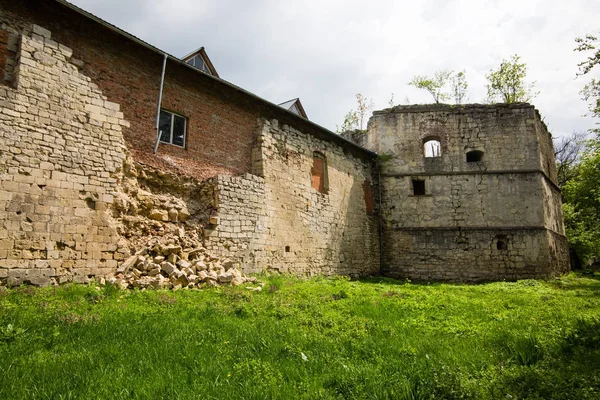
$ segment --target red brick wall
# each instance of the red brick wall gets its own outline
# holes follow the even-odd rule
[[[225,86],[202,74],[170,62],[167,66],[162,107],[188,117],[188,127],[185,149],[161,143],[157,157],[153,152],[156,137],[155,124],[157,103],[163,59],[160,55],[118,35],[106,28],[51,0],[0,0],[0,6],[4,12],[0,19],[14,29],[29,30],[32,22],[52,31],[52,39],[73,49],[73,58],[83,61],[82,72],[92,78],[109,100],[120,104],[125,117],[132,125],[124,130],[125,139],[136,160],[160,168],[201,178],[206,178],[221,173],[238,174],[251,171],[251,151],[257,127],[257,118],[261,113],[258,107],[247,100],[247,96]]]

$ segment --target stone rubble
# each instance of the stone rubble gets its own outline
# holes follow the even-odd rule
[[[223,285],[238,286],[244,284],[257,284],[261,285],[255,277],[247,277],[239,270],[239,266],[228,258],[221,258],[212,254],[197,241],[192,240],[188,237],[181,237],[172,233],[159,238],[155,237],[150,238],[146,246],[124,261],[118,268],[116,273],[105,280],[100,280],[101,284],[109,283],[123,289],[171,289],[176,290],[186,288],[191,289]],[[255,287],[251,286],[246,289],[260,291],[261,286]]]

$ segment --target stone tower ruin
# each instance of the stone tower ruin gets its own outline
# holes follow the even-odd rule
[[[452,106],[428,105],[401,106],[375,112],[369,123],[367,134],[362,136],[359,144],[381,155],[382,272],[390,276],[423,280],[474,281],[550,277],[568,270],[568,250],[564,230],[553,148],[551,137],[537,110],[529,104]]]

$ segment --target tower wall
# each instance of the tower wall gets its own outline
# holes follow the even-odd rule
[[[382,176],[383,272],[394,277],[428,280],[473,281],[550,277],[568,270],[568,254],[561,209],[560,192],[556,184],[556,172],[551,137],[534,107],[527,104],[508,105],[479,105],[451,106],[447,105],[403,106],[376,112],[370,121],[364,144],[383,156]],[[431,151],[432,140],[437,141],[440,146]]]

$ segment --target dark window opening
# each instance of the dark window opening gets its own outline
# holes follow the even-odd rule
[[[482,161],[484,154],[484,152],[479,150],[474,150],[466,153],[466,161],[469,162],[478,162]]]
[[[326,194],[328,190],[327,164],[325,155],[319,152],[313,152],[313,166],[311,171],[312,179],[312,187],[321,193]]]
[[[441,143],[439,140],[435,139],[432,139],[428,140],[424,143],[423,148],[425,158],[434,158],[441,157]]]
[[[187,121],[185,117],[173,113],[165,110],[161,110],[159,120],[160,142],[175,145],[181,147],[185,147],[186,129]]]
[[[500,235],[496,237],[496,246],[497,250],[503,250],[501,251],[508,250],[508,241],[507,237],[503,235]]]
[[[285,252],[288,253],[290,252],[290,246],[285,246]]]
[[[412,180],[413,190],[413,194],[416,196],[421,196],[426,194],[425,191],[425,181],[423,180]]]

